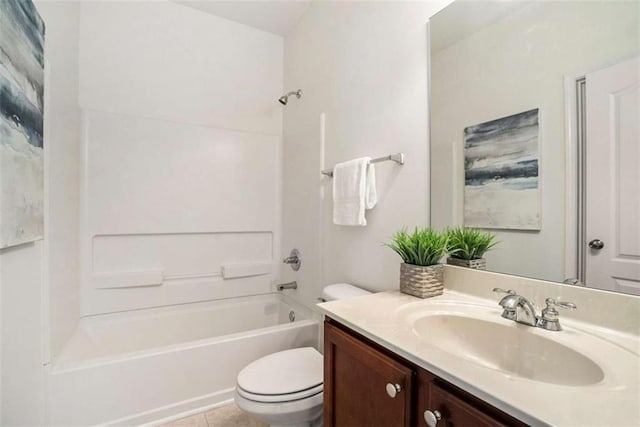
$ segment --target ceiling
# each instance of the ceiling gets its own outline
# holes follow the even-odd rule
[[[453,44],[477,32],[482,28],[500,20],[531,4],[532,0],[504,1],[494,1],[490,2],[478,0],[464,0],[452,2],[430,19],[430,50],[432,54]]]
[[[310,5],[312,0],[171,0],[175,3],[181,4],[201,11],[282,36],[286,36],[295,25]]]

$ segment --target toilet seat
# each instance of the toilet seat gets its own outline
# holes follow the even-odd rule
[[[245,367],[239,374],[237,380],[237,393],[246,399],[254,401],[267,403],[272,402],[276,403],[293,401],[308,398],[322,392],[323,388],[323,362],[322,355],[312,347],[305,347],[273,353],[255,361]]]
[[[312,388],[292,393],[284,394],[274,394],[270,395],[250,393],[238,386],[236,390],[238,394],[246,399],[257,402],[270,403],[280,403],[293,401],[307,398],[315,395],[323,391],[323,383]]]

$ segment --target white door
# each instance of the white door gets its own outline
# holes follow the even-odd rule
[[[586,251],[586,286],[640,295],[640,58],[635,58],[586,75],[586,241],[589,247]]]

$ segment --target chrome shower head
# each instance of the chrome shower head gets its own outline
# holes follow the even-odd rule
[[[299,99],[302,97],[302,93],[301,89],[296,90],[298,91],[293,91],[286,94],[281,97],[280,97],[278,101],[283,105],[287,105],[289,96],[294,95]]]

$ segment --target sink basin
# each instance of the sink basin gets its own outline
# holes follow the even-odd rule
[[[540,382],[570,386],[584,386],[594,384],[604,380],[604,372],[594,361],[575,350],[543,335],[547,333],[554,334],[567,332],[551,332],[539,330],[512,322],[506,324],[499,321],[492,321],[479,318],[453,314],[431,314],[412,319],[413,333],[422,340],[452,355],[507,374]]]

